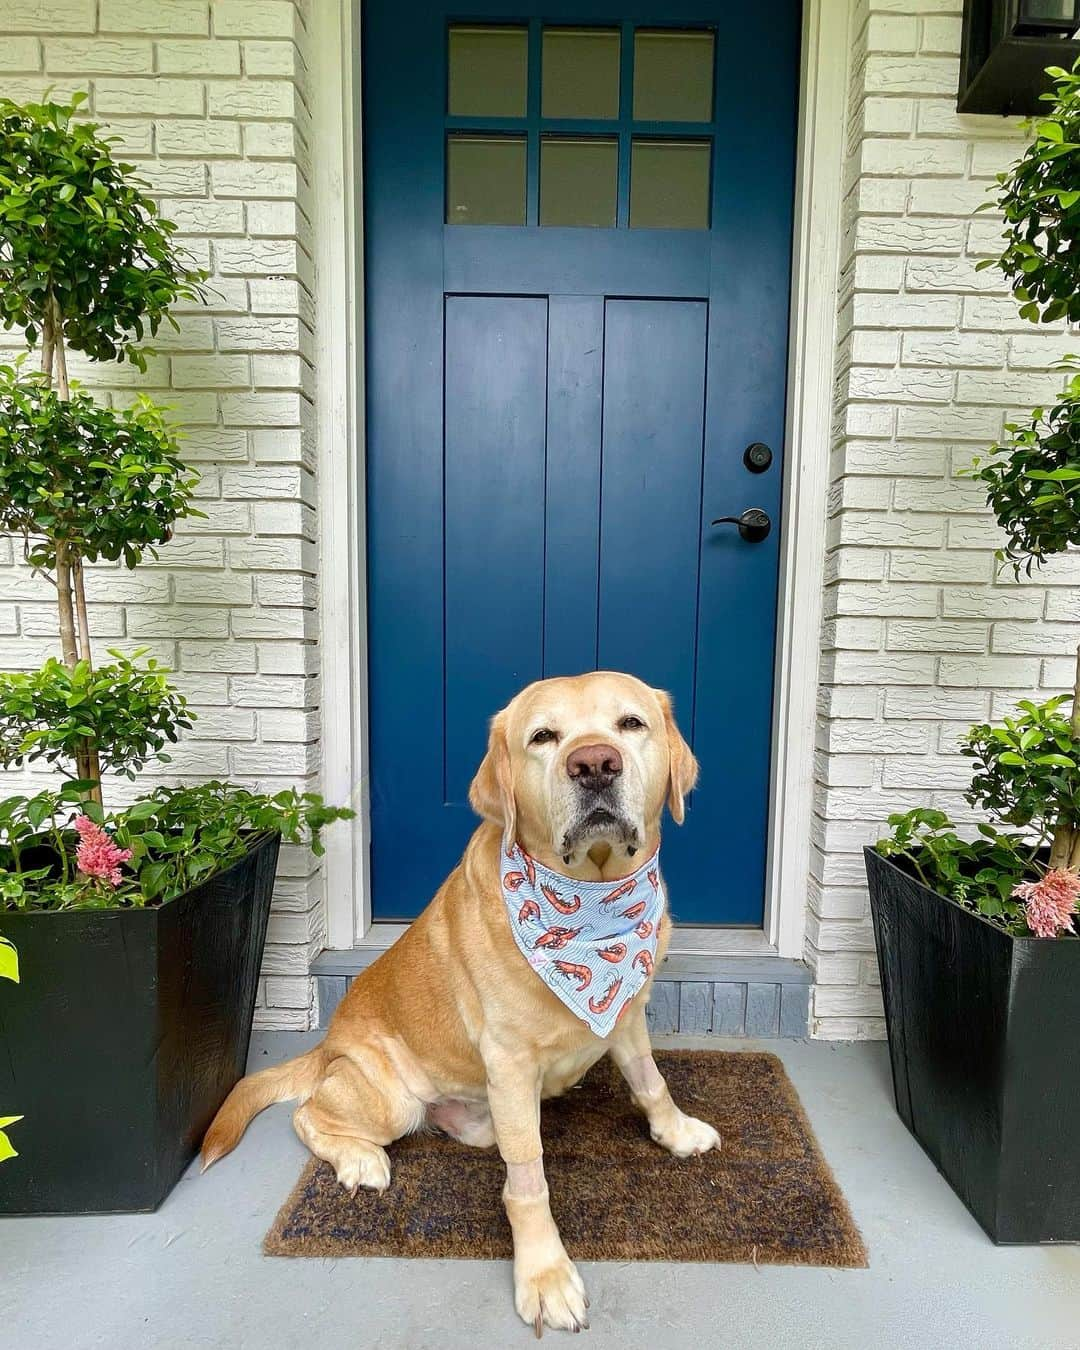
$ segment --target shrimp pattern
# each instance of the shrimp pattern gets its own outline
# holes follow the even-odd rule
[[[501,853],[501,888],[513,940],[534,971],[569,1010],[588,1025],[598,1037],[606,1038],[653,975],[661,919],[667,902],[656,853],[631,875],[616,882],[581,882],[551,870],[529,856],[517,843]]]

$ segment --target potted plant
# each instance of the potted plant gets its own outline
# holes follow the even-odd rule
[[[975,769],[966,800],[984,814],[974,839],[964,837],[941,811],[920,809],[889,818],[893,834],[865,854],[898,1113],[990,1236],[1000,1244],[1080,1240],[1080,942],[1077,937],[1080,890],[1080,652],[1073,693],[1040,703],[1025,700],[1002,724],[973,726],[961,745]],[[1080,73],[1054,69],[1053,105],[1021,161],[1000,178],[1007,247],[995,263],[1007,274],[1025,318],[1080,320]],[[1052,556],[1080,543],[1080,374],[1070,358],[1068,385],[1054,406],[1006,428],[1008,437],[970,471],[986,486],[988,501],[1008,540],[998,559],[1030,577]]]
[[[142,396],[127,408],[101,405],[67,380],[67,352],[146,366],[140,340],[155,333],[176,299],[200,296],[205,274],[190,268],[131,166],[117,162],[97,126],[75,120],[83,95],[66,104],[0,105],[0,317],[41,351],[41,370],[31,373],[25,360],[0,368],[0,530],[20,538],[30,567],[48,579],[56,596],[60,653],[35,672],[0,674],[0,768],[47,765],[57,774],[43,790],[0,800],[0,973],[21,984],[0,983],[0,1112],[18,1107],[21,1116],[0,1116],[0,1213],[89,1212],[154,1209],[174,1185],[223,1099],[244,1069],[280,840],[318,844],[322,827],[348,813],[291,790],[268,796],[222,783],[163,788],[115,810],[102,796],[105,774],[132,777],[192,725],[193,714],[155,661],[111,651],[105,665],[93,661],[85,567],[100,560],[131,568],[170,539],[175,521],[194,514],[195,475],[185,466],[163,412]]]

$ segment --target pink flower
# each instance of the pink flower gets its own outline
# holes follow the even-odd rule
[[[80,839],[76,852],[77,868],[84,874],[107,882],[115,888],[123,880],[119,865],[130,860],[133,852],[129,849],[121,849],[116,846],[108,833],[81,813],[75,820],[74,825]]]
[[[1039,881],[1019,883],[1012,891],[1012,896],[1024,902],[1026,922],[1036,937],[1053,938],[1064,932],[1075,932],[1071,915],[1077,910],[1077,902],[1080,897],[1080,877],[1073,870],[1053,869],[1045,874]]]

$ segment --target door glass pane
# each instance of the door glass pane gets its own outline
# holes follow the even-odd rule
[[[547,28],[543,35],[542,90],[542,115],[551,119],[560,117],[615,119],[619,113],[619,74],[620,40],[618,30],[575,28]]]
[[[541,141],[540,192],[540,224],[551,226],[596,226],[613,228],[616,223],[618,160],[618,141],[598,138],[550,138]]]
[[[712,120],[714,34],[705,31],[665,30],[637,30],[634,39],[634,84],[633,115],[636,120],[708,122]]]
[[[449,33],[448,107],[450,115],[525,117],[527,109],[527,30],[523,28],[462,26],[451,26]]]
[[[709,202],[711,141],[668,141],[636,139],[632,142],[631,171],[630,221],[631,227],[702,229],[709,228]]]
[[[526,209],[526,141],[524,137],[495,137],[454,135],[447,138],[447,224],[493,224],[524,225]]]

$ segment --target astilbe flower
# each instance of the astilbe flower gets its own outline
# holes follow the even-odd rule
[[[1075,932],[1072,916],[1077,911],[1077,903],[1080,898],[1080,877],[1073,871],[1057,868],[1049,871],[1038,881],[1020,883],[1012,890],[1012,896],[1024,902],[1027,925],[1037,937],[1051,938],[1065,932]]]
[[[108,833],[81,813],[75,820],[74,825],[80,840],[76,850],[76,863],[79,871],[87,876],[103,880],[115,888],[123,880],[119,865],[131,860],[132,850],[118,848]]]

